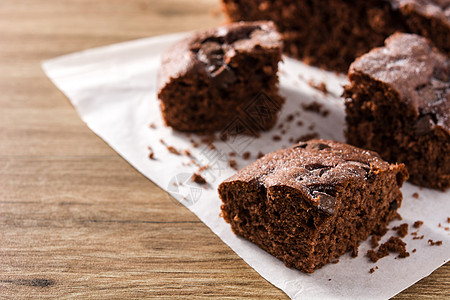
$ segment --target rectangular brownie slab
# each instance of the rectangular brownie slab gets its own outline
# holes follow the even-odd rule
[[[444,190],[450,186],[450,59],[436,50],[427,39],[414,34],[402,34],[398,33],[387,39],[384,47],[374,49],[356,60],[351,66],[348,74],[350,83],[345,89],[347,121],[346,137],[349,144],[378,152],[385,159],[391,162],[401,162],[407,166],[411,183]]]
[[[231,224],[233,232],[253,242],[263,249],[285,262],[286,265],[310,273],[351,250],[356,252],[359,242],[364,240],[372,233],[382,233],[388,224],[396,215],[397,208],[401,206],[402,196],[400,188],[408,175],[404,164],[390,164],[382,160],[376,153],[364,150],[339,142],[324,140],[312,140],[265,155],[219,185],[219,194],[223,202],[222,209],[224,219]]]

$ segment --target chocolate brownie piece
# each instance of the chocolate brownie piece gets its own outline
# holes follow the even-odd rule
[[[347,122],[346,137],[349,144],[376,151],[385,159],[392,162],[401,162],[406,165],[411,176],[410,181],[415,184],[444,190],[450,183],[450,60],[435,50],[426,39],[414,34],[395,34],[386,40],[386,46],[375,49],[355,61],[351,66],[349,72],[350,85],[345,87]]]
[[[158,86],[162,113],[166,124],[179,131],[210,132],[221,130],[231,123],[235,122],[248,133],[269,129],[276,123],[277,113],[281,108],[284,99],[278,95],[278,64],[281,59],[282,45],[281,37],[276,31],[272,22],[240,22],[196,33],[177,43],[164,53],[160,70]]]
[[[393,0],[395,4],[397,4],[401,12],[405,16],[405,20],[409,30],[414,33],[419,34],[430,39],[442,52],[450,56],[450,0]]]
[[[365,53],[374,47],[381,46],[386,38],[397,30],[403,30],[404,24],[399,11],[393,8],[390,1],[384,0],[361,1],[355,0],[318,0],[314,1],[298,0],[222,0],[226,12],[231,20],[236,21],[273,20],[282,34],[285,45],[284,49],[287,54],[303,60],[307,63],[327,69],[346,73],[350,64],[359,56]]]
[[[400,188],[407,177],[407,171],[403,164],[390,164],[382,160],[376,153],[364,150],[339,142],[324,140],[311,140],[266,155],[248,166],[220,184],[218,191],[223,202],[222,209],[224,219],[231,224],[233,232],[251,241],[278,258],[284,261],[286,265],[309,273],[334,260],[349,250],[356,252],[359,242],[364,240],[371,234],[380,234],[385,231],[388,223],[395,217],[397,208],[401,206],[402,196]]]

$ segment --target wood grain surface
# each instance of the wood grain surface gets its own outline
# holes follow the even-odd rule
[[[266,281],[243,261],[188,210],[179,205],[162,190],[138,173],[86,127],[68,101],[45,76],[40,66],[42,60],[84,49],[160,34],[211,27],[224,21],[223,15],[215,13],[220,8],[217,0],[0,0],[0,298],[22,298],[55,297],[74,298],[197,297],[210,298],[214,297],[287,298],[285,294]],[[447,264],[400,294],[396,299],[438,297],[450,295],[450,264]]]

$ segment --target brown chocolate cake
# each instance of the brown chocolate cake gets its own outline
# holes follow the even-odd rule
[[[247,133],[270,129],[276,123],[277,113],[281,108],[283,100],[278,94],[278,64],[281,59],[282,46],[281,37],[276,31],[272,22],[239,22],[193,34],[187,38],[177,43],[164,53],[160,70],[158,86],[162,112],[166,124],[180,131],[209,132],[221,130],[233,122],[238,122],[240,126],[245,128]]]
[[[397,4],[405,18],[409,31],[423,36],[428,38],[444,53],[450,56],[450,0],[393,0],[394,3]]]
[[[346,73],[350,64],[357,57],[367,52],[374,47],[381,46],[386,38],[397,30],[403,30],[404,26],[399,12],[393,8],[390,1],[384,0],[359,1],[355,0],[319,0],[313,1],[299,0],[295,1],[289,0],[222,0],[227,14],[231,20],[238,21],[273,20],[282,34],[285,45],[284,49],[287,54],[303,60],[307,63],[327,69]]]
[[[444,190],[450,183],[450,59],[435,50],[426,39],[414,34],[395,34],[386,40],[386,46],[375,49],[355,61],[351,66],[349,72],[350,85],[345,87],[347,122],[346,138],[349,144],[376,151],[385,159],[392,162],[402,162],[408,167],[411,182],[420,185]]]
[[[222,209],[224,219],[229,223],[235,233],[253,242],[263,249],[284,261],[286,265],[309,273],[334,260],[349,250],[357,251],[358,243],[364,240],[371,234],[380,234],[384,232],[387,225],[395,216],[402,199],[400,188],[408,175],[404,165],[390,164],[382,160],[376,153],[360,149],[343,143],[324,140],[312,140],[265,155],[219,185],[219,193],[223,202]]]

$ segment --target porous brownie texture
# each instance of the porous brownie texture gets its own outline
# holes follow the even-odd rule
[[[371,234],[381,234],[385,232],[387,224],[396,216],[396,212],[402,201],[401,187],[408,174],[403,164],[390,164],[382,160],[376,153],[360,149],[343,143],[326,140],[310,140],[285,149],[278,150],[259,159],[220,184],[218,191],[223,202],[222,207],[223,217],[231,226],[233,232],[253,242],[263,249],[285,262],[287,266],[309,273],[336,259],[347,251],[357,252],[358,243],[364,240]]]
[[[349,144],[376,151],[385,159],[391,162],[402,162],[408,167],[411,182],[422,186],[445,190],[450,184],[450,62],[448,58],[434,49],[426,39],[414,34],[395,34],[387,39],[385,47],[375,49],[358,59],[351,65],[348,76],[350,83],[345,89],[347,121],[346,137]]]
[[[278,95],[278,78],[277,73],[282,51],[282,41],[272,22],[240,22],[196,33],[177,43],[164,53],[158,79],[158,95],[160,100],[162,113],[166,124],[179,131],[206,132],[221,131],[235,121],[249,134],[269,129],[275,124],[278,112],[283,104],[283,98]]]
[[[289,55],[301,59],[307,63],[327,69],[346,73],[350,64],[358,57],[376,46],[381,46],[386,38],[397,30],[404,30],[404,24],[399,11],[393,8],[390,1],[382,0],[361,1],[351,0],[322,0],[312,1],[300,0],[296,1],[288,0],[222,0],[227,14],[232,21],[241,21],[270,20],[274,21],[282,35],[285,45],[284,50]]]
[[[450,0],[393,0],[393,3],[397,5],[404,17],[409,31],[421,35],[430,39],[438,49],[450,57]]]

